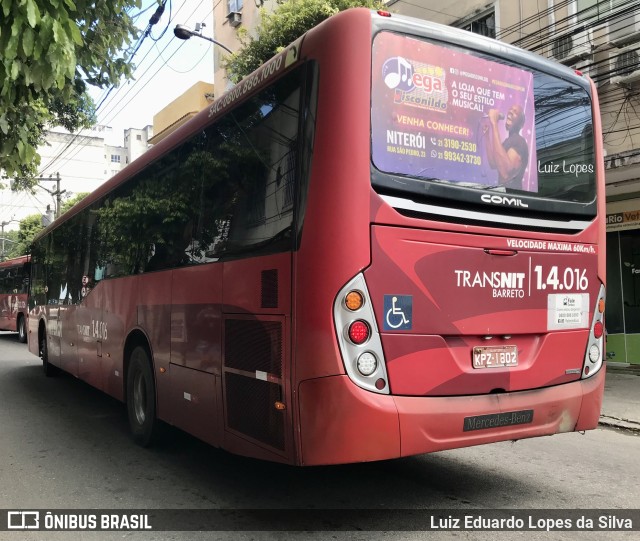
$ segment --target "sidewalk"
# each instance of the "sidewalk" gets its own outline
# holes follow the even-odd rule
[[[600,425],[609,426],[634,431],[640,434],[640,365],[622,365],[608,362],[603,403],[600,421]]]

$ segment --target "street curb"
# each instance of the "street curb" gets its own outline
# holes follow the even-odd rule
[[[610,417],[605,415],[601,415],[599,421],[599,425],[610,428],[615,428],[632,432],[640,436],[640,423],[638,423],[631,421],[614,417]]]
[[[608,362],[607,365],[607,372],[640,376],[640,365],[636,364],[617,364]]]

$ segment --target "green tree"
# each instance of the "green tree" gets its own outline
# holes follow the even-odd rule
[[[3,238],[0,239],[0,261],[9,258],[14,257],[14,252],[13,248],[18,241],[18,230],[5,230],[4,233]]]
[[[61,208],[60,214],[63,214],[72,208],[76,204],[82,200],[89,195],[89,192],[81,192],[76,194],[62,203]]]
[[[236,82],[252,72],[307,31],[329,17],[341,11],[354,7],[366,7],[372,9],[384,9],[384,3],[379,0],[278,0],[278,7],[271,13],[261,9],[261,20],[255,31],[255,36],[250,36],[244,28],[240,32],[241,49],[225,61],[224,66],[231,81]]]
[[[96,2],[92,0],[0,0],[0,168],[9,176],[17,179],[13,184],[14,189],[28,189],[33,187],[40,160],[36,148],[44,142],[44,127],[60,125],[72,131],[93,124],[95,107],[87,93],[87,85],[104,87],[117,84],[122,77],[130,77],[132,68],[122,51],[134,40],[138,33],[127,10],[140,6],[140,0],[110,0],[106,2]]]
[[[32,242],[35,236],[44,228],[42,224],[42,218],[41,214],[32,214],[21,220],[19,225],[19,229],[17,233],[17,242],[12,245],[8,257],[15,257],[29,253]]]
[[[5,232],[5,237],[13,242],[6,246],[6,257],[10,258],[20,256],[30,252],[31,245],[34,238],[44,227],[42,223],[42,214],[32,214],[21,220],[17,231],[13,231]],[[63,203],[61,207],[61,214],[67,211],[73,206],[87,196],[89,192],[82,192],[75,195]]]

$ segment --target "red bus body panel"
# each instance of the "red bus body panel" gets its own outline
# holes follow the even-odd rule
[[[412,329],[408,331],[383,332],[382,341],[387,361],[392,394],[405,395],[452,395],[483,394],[495,391],[517,391],[559,384],[579,379],[584,359],[586,342],[600,284],[596,272],[598,258],[595,246],[563,242],[539,242],[542,247],[553,247],[556,251],[530,251],[509,249],[508,239],[389,227],[373,226],[372,231],[372,264],[365,274],[376,312],[378,328],[383,330],[385,314],[382,302],[385,294],[411,295],[413,302]],[[576,273],[590,284],[582,293],[588,293],[592,302],[583,329],[548,334],[549,312],[546,287],[537,291],[531,270],[539,266],[546,271],[555,265],[562,275],[567,269],[567,283],[574,282]],[[470,352],[474,346],[490,346],[503,344],[517,345],[519,359],[516,367],[474,369]],[[501,250],[508,255],[493,255],[491,249]],[[494,279],[498,288],[486,285]],[[554,295],[559,296],[563,293],[559,288]]]

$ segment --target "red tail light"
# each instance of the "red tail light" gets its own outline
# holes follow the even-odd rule
[[[338,343],[346,372],[351,381],[359,387],[373,393],[384,394],[390,394],[384,354],[371,299],[364,276],[360,273],[347,282],[338,293],[334,301],[334,319]]]
[[[595,337],[595,338],[599,338],[603,335],[604,327],[602,322],[599,321],[594,324],[593,333]]]
[[[363,321],[358,320],[350,324],[348,332],[349,338],[353,343],[358,345],[363,343],[367,341],[370,335],[370,329],[368,325]]]

